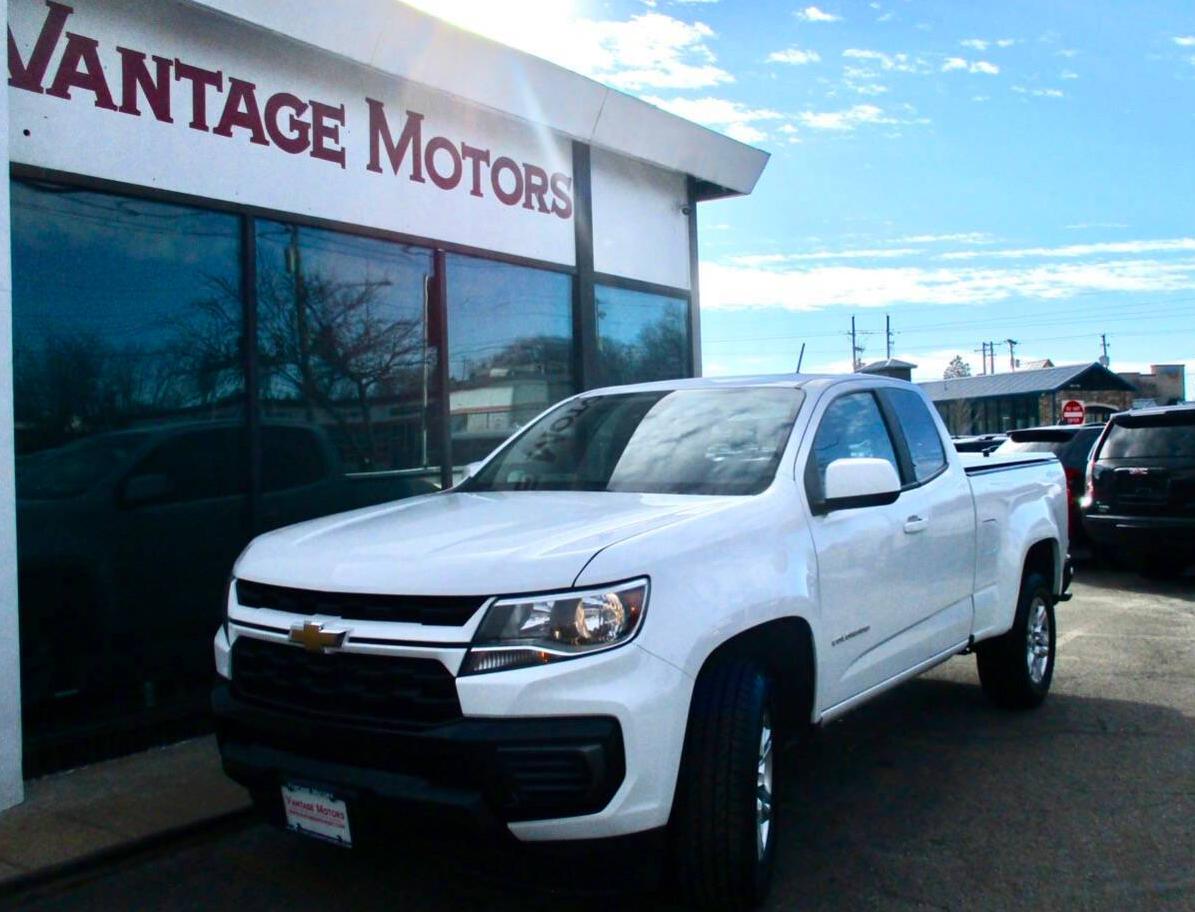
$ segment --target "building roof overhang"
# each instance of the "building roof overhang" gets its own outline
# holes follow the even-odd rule
[[[582,142],[695,178],[697,200],[751,193],[770,155],[542,59],[456,27],[395,0],[339,0],[335,3],[313,3],[308,0],[184,0],[399,78],[454,96],[462,101],[542,126]]]

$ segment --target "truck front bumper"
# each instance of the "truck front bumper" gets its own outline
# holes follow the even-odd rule
[[[237,698],[228,684],[219,684],[212,693],[219,745],[226,774],[247,787],[264,807],[280,812],[280,786],[287,782],[324,786],[350,805],[353,817],[391,818],[486,834],[504,833],[510,821],[583,815],[605,808],[625,778],[625,758],[621,729],[616,718],[596,717],[485,720],[465,719],[421,732],[397,732],[334,724],[258,707]]]
[[[435,826],[477,833],[511,835],[522,841],[590,840],[640,833],[664,826],[670,814],[693,680],[671,665],[632,645],[592,657],[535,668],[456,678],[464,718],[420,730],[383,729],[281,710],[243,700],[228,681],[218,683],[212,694],[223,766],[230,777],[251,789],[258,801],[281,816],[280,786],[287,782],[323,788],[346,801],[352,818],[371,830],[370,822],[401,821],[404,827]]]

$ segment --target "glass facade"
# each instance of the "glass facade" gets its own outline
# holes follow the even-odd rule
[[[589,341],[602,375],[580,378],[573,273],[448,253],[386,239],[43,182],[12,181],[13,317],[17,511],[25,762],[29,775],[149,744],[181,719],[202,719],[211,675],[211,637],[223,614],[225,580],[237,555],[253,534],[311,517],[436,490],[448,469],[482,458],[534,415],[585,386],[684,376],[690,372],[688,298],[599,286],[597,337]]]
[[[436,367],[441,345],[432,317],[431,284],[434,263],[430,250],[267,220],[256,221],[256,277],[258,393],[261,421],[262,530],[334,512],[435,490],[439,482],[440,435],[436,433],[437,402]]]
[[[595,291],[597,314],[600,386],[680,378],[691,375],[691,353],[689,303],[688,299],[599,284]]]
[[[223,583],[248,534],[244,385],[239,345],[242,334],[238,219],[234,216],[47,185],[15,183],[12,188],[14,395],[23,714],[27,740],[41,749],[26,755],[27,766],[70,764],[69,750],[57,744],[71,733],[126,719],[131,712],[199,698],[210,677],[210,639],[221,615]]]
[[[449,405],[453,461],[458,467],[483,458],[508,436],[553,403],[577,391],[574,375],[572,276],[460,255],[447,256],[449,364]]]

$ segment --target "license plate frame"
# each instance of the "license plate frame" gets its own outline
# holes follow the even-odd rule
[[[347,802],[327,789],[302,783],[284,782],[280,787],[286,827],[293,832],[346,848],[352,848],[352,835]]]

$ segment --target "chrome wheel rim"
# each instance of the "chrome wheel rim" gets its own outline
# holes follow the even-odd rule
[[[757,771],[756,807],[757,817],[757,857],[762,858],[768,846],[771,826],[773,793],[773,736],[769,714],[764,714],[760,738]]]
[[[1050,624],[1047,604],[1044,598],[1036,596],[1029,606],[1029,617],[1026,658],[1029,677],[1034,685],[1040,685],[1045,678],[1050,656]]]

